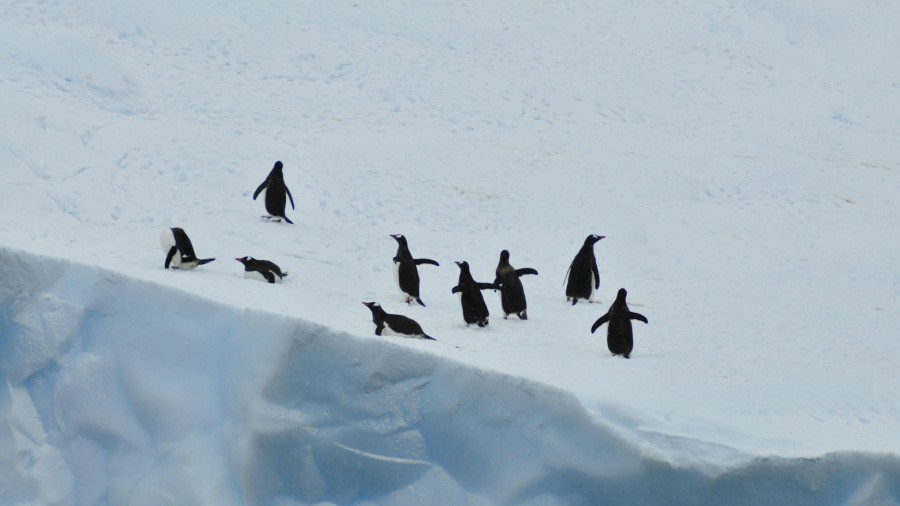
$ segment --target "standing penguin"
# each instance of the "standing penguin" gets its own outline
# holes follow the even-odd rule
[[[504,313],[504,320],[511,314],[516,314],[521,320],[527,320],[527,305],[523,286],[519,277],[530,274],[535,275],[539,274],[535,269],[531,268],[514,269],[509,262],[510,253],[506,250],[502,250],[500,256],[499,262],[496,271],[496,277],[494,283],[501,290],[501,303]]]
[[[393,257],[394,271],[395,278],[401,291],[406,298],[405,302],[409,304],[414,300],[422,306],[426,306],[419,297],[419,287],[420,281],[416,265],[427,264],[439,266],[439,263],[433,260],[425,258],[415,259],[412,256],[408,247],[407,240],[402,234],[394,234],[390,236],[397,241],[398,245],[397,254]]]
[[[187,270],[206,264],[215,260],[215,258],[199,259],[197,258],[190,240],[188,236],[183,229],[176,227],[164,229],[160,237],[160,242],[162,249],[166,254],[164,268]]]
[[[607,342],[608,348],[613,355],[622,355],[627,359],[633,349],[633,333],[631,321],[633,319],[648,323],[647,318],[639,313],[631,312],[626,303],[627,291],[622,287],[618,292],[615,300],[610,307],[607,313],[600,317],[591,327],[592,334],[604,323],[608,323]]]
[[[451,292],[455,294],[459,292],[463,315],[467,326],[474,323],[480,327],[484,327],[488,325],[489,311],[480,290],[489,289],[497,289],[498,287],[491,283],[484,283],[476,282],[472,277],[468,263],[464,261],[456,262],[460,269],[458,285],[452,288]]]
[[[259,260],[248,256],[234,259],[244,265],[244,278],[264,280],[271,284],[282,282],[284,277],[289,274],[281,270],[277,264],[267,260]]]
[[[286,202],[289,197],[292,209],[295,209],[291,193],[284,181],[283,170],[283,165],[281,161],[277,161],[264,182],[260,184],[253,194],[254,201],[261,192],[265,191],[265,196],[264,198],[266,210],[270,214],[262,217],[265,219],[273,219],[276,221],[283,219],[290,224],[294,223],[286,217]]]
[[[580,298],[593,302],[594,291],[599,287],[599,274],[593,249],[594,244],[605,237],[592,234],[586,238],[583,245],[574,258],[570,266],[568,274],[568,283],[566,289],[567,300],[571,300],[574,306]]]
[[[368,307],[372,313],[373,322],[375,325],[375,334],[379,336],[383,335],[396,335],[407,337],[429,340],[436,340],[432,337],[427,335],[417,322],[405,316],[397,314],[389,314],[376,302],[363,302],[362,304]]]

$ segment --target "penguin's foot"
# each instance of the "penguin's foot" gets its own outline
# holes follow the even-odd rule
[[[486,327],[488,324],[488,322],[489,321],[486,320],[478,322],[478,326],[484,328],[482,327]]]
[[[527,312],[524,310],[516,314],[522,320],[527,320]]]
[[[509,314],[504,314],[503,319],[508,319]]]

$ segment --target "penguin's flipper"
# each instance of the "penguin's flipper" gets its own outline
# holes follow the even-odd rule
[[[538,271],[532,268],[523,268],[519,269],[516,269],[515,272],[517,276],[530,275],[538,275]]]
[[[461,292],[462,290],[460,286],[456,286],[452,288],[451,293],[454,294]]]
[[[290,202],[293,210],[294,208],[295,210],[294,202],[290,191],[288,187],[285,184],[285,190],[287,195],[290,200]]]
[[[215,260],[215,258],[208,258],[206,259],[199,259],[197,260],[198,264],[196,265],[203,265],[211,262]]]
[[[594,333],[600,326],[609,321],[609,313],[607,313],[602,316],[592,325],[591,329],[591,333]]]
[[[641,314],[633,312],[629,312],[629,318],[632,319],[641,321],[647,324],[648,322],[647,318]]]
[[[268,283],[273,284],[275,283],[275,276],[273,272],[269,271],[263,271],[261,273]]]
[[[177,248],[174,246],[172,246],[167,254],[165,261],[165,269],[168,269],[173,258],[177,251]]]
[[[384,323],[380,323],[376,325],[375,334],[375,335],[380,336],[381,336],[383,331],[385,327]]]
[[[490,289],[495,290],[499,289],[499,286],[493,283],[488,283],[478,282],[476,284],[479,289],[482,290]]]
[[[285,216],[282,216],[283,219],[289,224],[295,224],[290,219]]]
[[[595,258],[591,263],[592,273],[593,271],[594,279],[595,289],[599,289],[600,281],[599,273],[598,269]]]
[[[437,266],[439,266],[439,263],[434,260],[425,258],[421,258],[419,259],[414,259],[415,265],[429,264]]]
[[[256,199],[261,192],[267,187],[269,182],[268,178],[262,183],[261,183],[255,191],[253,195],[253,200],[257,200]]]
[[[419,297],[415,298],[415,299],[420,306],[426,307],[426,306],[423,301]]]

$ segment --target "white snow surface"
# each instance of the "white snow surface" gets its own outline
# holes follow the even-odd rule
[[[656,1],[279,2],[0,1],[0,5],[0,472],[0,504],[154,505],[173,504],[896,504],[900,501],[900,114],[900,2]],[[457,260],[467,260],[477,281],[491,281],[501,249],[509,249],[514,267],[535,267],[540,275],[523,277],[530,320],[503,319],[498,295],[485,291],[492,318],[488,329],[466,329],[456,297]],[[649,324],[636,322],[632,359],[610,356],[602,330],[589,332],[622,286]],[[606,235],[596,246],[601,282],[596,304],[567,305],[562,281],[585,236]],[[406,234],[413,255],[441,262],[419,267],[425,307],[405,305],[392,277],[393,233]],[[286,212],[296,225],[263,221],[264,205],[251,194],[279,159],[298,208]],[[185,228],[199,257],[218,260],[189,272],[165,271],[157,237],[172,225]],[[375,335],[365,300],[416,319],[435,342]],[[247,281],[235,257],[270,259],[292,274],[280,286]]]

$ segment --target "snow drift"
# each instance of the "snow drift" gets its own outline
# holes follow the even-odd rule
[[[900,495],[900,460],[893,456],[853,453],[833,454],[817,459],[754,459],[734,467],[677,466],[649,455],[584,410],[573,395],[520,378],[487,372],[384,340],[363,339],[297,319],[231,307],[107,271],[0,248],[0,349],[4,387],[0,391],[0,490],[5,504],[287,504],[320,502],[406,504],[600,504],[607,503],[736,504],[782,503],[803,504],[895,502]]]

